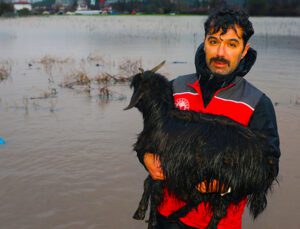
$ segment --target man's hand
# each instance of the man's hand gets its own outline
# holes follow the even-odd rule
[[[199,192],[204,193],[213,193],[220,192],[222,196],[226,194],[231,192],[231,189],[225,190],[225,187],[223,183],[220,187],[220,185],[218,180],[214,179],[209,185],[207,189],[207,182],[205,181],[202,182],[197,185],[197,188]]]
[[[145,153],[144,158],[144,164],[153,180],[164,180],[164,177],[163,172],[161,168],[161,165],[160,160],[158,155],[151,153]]]

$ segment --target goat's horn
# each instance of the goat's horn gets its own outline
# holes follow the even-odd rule
[[[164,65],[166,61],[165,60],[158,65],[149,71],[156,73],[155,72],[157,71]]]
[[[144,73],[144,69],[143,68],[139,68],[140,71],[143,75]]]

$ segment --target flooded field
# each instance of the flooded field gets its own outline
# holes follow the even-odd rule
[[[135,73],[140,65],[147,70],[163,60],[168,62],[160,72],[172,79],[179,75],[194,72],[194,54],[197,47],[204,38],[203,23],[206,17],[160,17],[156,16],[122,17],[107,17],[56,16],[52,17],[34,17],[18,19],[0,19],[0,76],[0,113],[0,136],[6,140],[6,144],[0,147],[0,228],[11,229],[74,229],[114,229],[119,228],[134,229],[147,228],[145,223],[134,221],[132,215],[138,203],[142,190],[142,183],[146,175],[131,147],[142,127],[142,120],[138,110],[123,111],[131,94],[128,83],[121,80],[116,82],[113,78],[123,79]],[[299,196],[300,184],[299,152],[300,120],[300,18],[252,18],[256,32],[250,43],[258,52],[257,62],[246,78],[266,93],[275,104],[281,140],[282,154],[279,181],[280,185],[274,187],[274,193],[269,196],[269,204],[267,209],[254,223],[246,212],[244,216],[243,229],[300,229],[300,200]]]

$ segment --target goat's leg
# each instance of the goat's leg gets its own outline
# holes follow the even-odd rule
[[[187,201],[186,200],[187,204],[176,211],[174,212],[170,215],[167,217],[171,220],[177,220],[182,217],[186,216],[191,210],[197,207],[200,203],[204,201],[204,200],[201,194],[199,194],[198,190],[193,190],[190,194],[190,200]]]
[[[134,219],[138,220],[142,220],[146,217],[145,216],[148,206],[149,200],[152,190],[152,183],[153,181],[149,175],[145,180],[144,183],[144,191],[141,199],[139,203],[139,205],[136,211],[133,216]]]
[[[158,224],[157,219],[156,205],[154,200],[153,199],[151,195],[150,208],[150,213],[148,223],[148,229],[156,229]]]
[[[212,209],[213,213],[213,215],[206,229],[217,229],[217,226],[221,219],[226,216],[227,212],[227,209],[230,203],[227,201],[222,201],[222,198],[220,198],[218,202],[220,203],[216,206],[212,206],[215,207]]]
[[[168,219],[172,220],[176,220],[182,217],[184,217],[188,213],[194,208],[189,204],[186,205],[174,212],[170,215],[169,214]]]
[[[208,229],[217,229],[217,226],[219,222],[221,219],[217,218],[218,217],[213,216],[210,221],[207,227],[205,228]]]
[[[148,223],[148,229],[156,229],[158,225],[157,216],[157,206],[161,203],[163,194],[163,182],[161,181],[152,181],[152,191],[150,201],[150,213]]]

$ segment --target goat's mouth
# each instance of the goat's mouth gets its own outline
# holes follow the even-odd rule
[[[129,105],[125,108],[124,109],[124,110],[128,110],[136,106],[142,98],[144,93],[139,91],[135,91],[131,98]]]
[[[139,109],[139,105],[141,100],[139,101],[135,104],[131,104],[131,103],[126,107],[122,110],[129,110],[135,107]]]
[[[122,110],[128,110],[134,108],[132,107],[137,107],[137,103],[138,104],[140,100],[136,102],[134,101],[135,102],[130,101],[129,105]]]
[[[134,106],[129,106],[129,105],[122,110],[128,110],[132,108]]]

